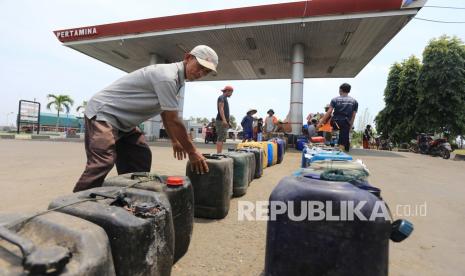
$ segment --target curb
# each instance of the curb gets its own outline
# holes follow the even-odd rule
[[[465,155],[463,154],[456,154],[454,158],[455,161],[465,161]]]

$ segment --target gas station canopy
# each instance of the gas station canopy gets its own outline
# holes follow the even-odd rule
[[[356,76],[368,63],[416,14],[426,0],[315,0],[307,1],[239,8],[188,14],[60,30],[54,32],[58,39],[66,46],[124,71],[129,72],[148,65],[151,59],[156,59],[156,63],[166,63],[180,61],[185,53],[198,44],[205,44],[215,49],[219,57],[218,74],[209,76],[201,80],[289,79],[291,70],[291,56],[293,45],[300,42],[304,48],[304,78],[332,78]]]

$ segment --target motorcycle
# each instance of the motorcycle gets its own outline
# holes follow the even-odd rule
[[[419,149],[418,141],[416,139],[412,139],[409,144],[409,151],[415,153],[419,153],[420,150]]]
[[[385,139],[381,138],[381,136],[377,136],[375,139],[376,142],[375,143],[378,150],[385,150],[392,151],[393,147],[393,143],[391,142],[389,138]]]
[[[420,133],[422,134],[419,134],[417,139],[418,143],[419,152],[423,154],[428,154],[434,156],[440,156],[444,159],[448,159],[450,158],[450,154],[452,150],[450,143],[445,138],[441,138],[433,139],[431,136],[424,133]]]
[[[216,130],[214,127],[207,127],[205,135],[205,144],[208,144],[209,142],[213,142],[213,144],[216,144],[217,139],[217,135]]]

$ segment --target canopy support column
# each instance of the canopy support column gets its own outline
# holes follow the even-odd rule
[[[304,73],[304,46],[301,42],[293,45],[292,52],[292,62],[291,85],[290,108],[289,124],[290,122],[292,129],[291,133],[295,135],[299,135],[302,133],[303,117],[303,95]]]

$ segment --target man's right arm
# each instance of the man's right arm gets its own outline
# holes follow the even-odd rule
[[[191,163],[191,169],[195,172],[199,173],[203,173],[208,172],[208,166],[204,158],[201,153],[199,153],[188,136],[183,122],[179,119],[177,111],[162,111],[161,115],[164,125],[168,133],[178,141],[182,146],[184,150],[188,155]]]
[[[354,123],[357,111],[358,111],[358,102],[356,101],[355,100],[354,107],[352,115],[350,122],[350,128],[351,130]]]

